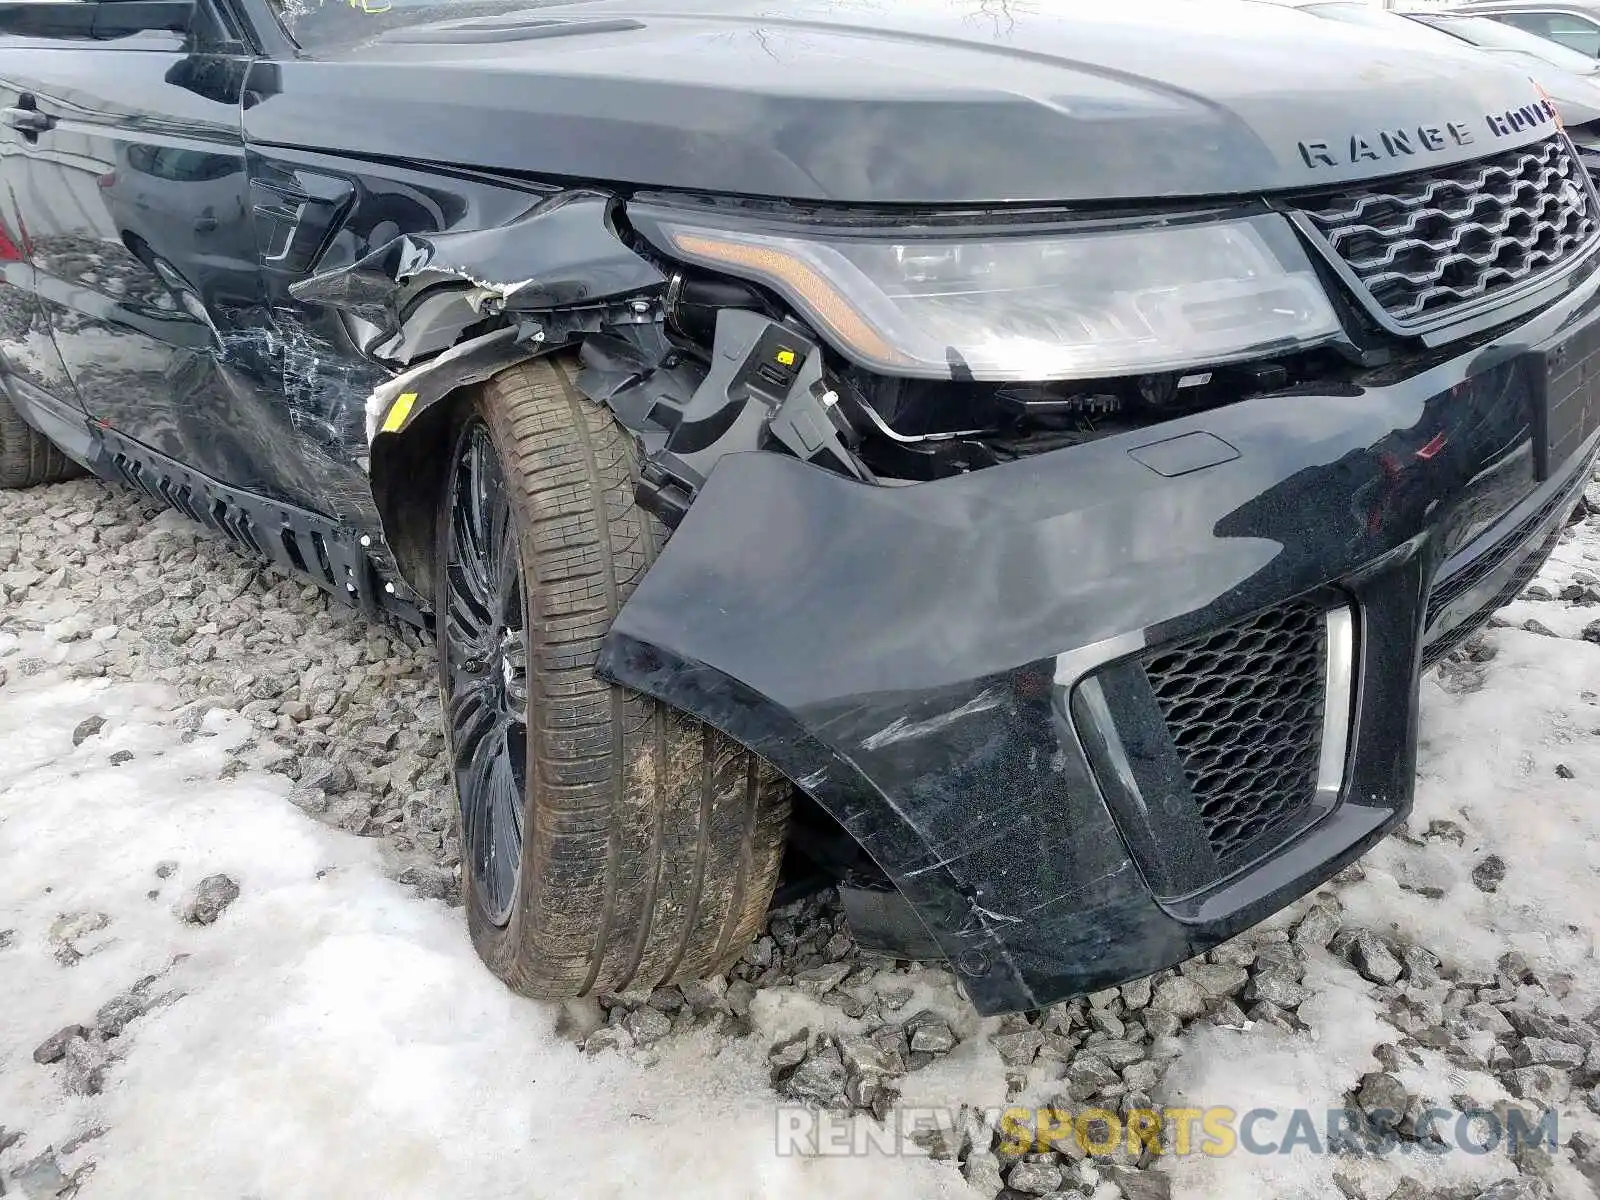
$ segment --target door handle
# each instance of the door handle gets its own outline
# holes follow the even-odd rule
[[[9,107],[4,110],[5,123],[12,128],[36,136],[53,128],[57,122],[55,118],[34,108],[20,107]]]
[[[213,216],[205,216],[203,215],[195,220],[194,225],[195,231],[199,233],[207,233],[214,232],[218,226],[218,220]]]

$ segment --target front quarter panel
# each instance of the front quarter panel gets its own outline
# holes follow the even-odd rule
[[[287,414],[308,445],[315,474],[329,481],[329,502],[356,511],[357,525],[395,555],[395,567],[419,600],[429,594],[427,560],[442,451],[427,409],[456,389],[561,344],[559,313],[590,312],[599,301],[661,288],[661,274],[621,243],[608,219],[614,200],[606,193],[439,166],[406,165],[262,143],[256,135],[263,127],[311,146],[326,144],[327,122],[287,131],[270,116],[311,79],[336,90],[348,68],[335,63],[258,64],[246,85],[244,116],[253,221],[265,294],[259,320],[231,334],[230,354],[256,363],[261,387],[282,389]],[[392,422],[384,420],[401,394],[410,397]]]

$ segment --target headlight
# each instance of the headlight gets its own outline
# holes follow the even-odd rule
[[[1329,338],[1339,332],[1338,320],[1307,258],[1285,221],[1272,213],[1230,220],[960,236],[893,231],[715,228],[675,211],[629,208],[637,229],[664,250],[687,261],[766,284],[783,296],[849,359],[887,374],[956,379],[1040,380],[1138,374],[1237,360]]]

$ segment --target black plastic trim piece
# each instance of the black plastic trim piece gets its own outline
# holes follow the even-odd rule
[[[227,538],[246,556],[267,561],[288,575],[309,581],[344,603],[372,617],[382,612],[417,627],[427,627],[428,620],[421,610],[399,594],[392,580],[384,580],[362,542],[362,534],[314,513],[232,488],[189,468],[107,427],[96,430],[101,452],[89,465],[101,476],[128,485]]]
[[[642,22],[629,18],[569,20],[543,20],[492,18],[475,22],[469,21],[396,30],[382,35],[381,41],[388,43],[454,45],[510,42],[641,30],[647,27]]]

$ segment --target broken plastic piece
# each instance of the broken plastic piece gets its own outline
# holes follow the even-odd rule
[[[347,266],[314,275],[289,287],[298,300],[323,303],[377,327],[383,338],[370,344],[379,355],[404,364],[451,344],[482,317],[508,311],[543,311],[572,306],[592,306],[664,290],[665,276],[618,238],[609,214],[615,198],[596,190],[573,190],[545,199],[512,223],[490,229],[403,234]],[[455,287],[454,294],[439,295],[440,287]]]

